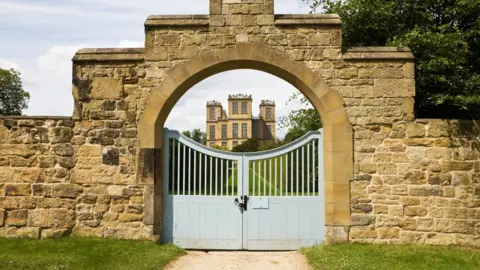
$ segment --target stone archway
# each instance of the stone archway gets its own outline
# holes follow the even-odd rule
[[[161,170],[159,166],[163,141],[163,126],[172,108],[185,92],[189,90],[195,84],[208,77],[221,72],[236,69],[253,69],[263,71],[276,76],[290,83],[302,92],[320,113],[324,127],[324,144],[325,220],[327,228],[327,242],[342,240],[347,241],[346,229],[350,224],[350,205],[349,182],[353,177],[353,132],[346,113],[342,97],[335,91],[329,88],[322,77],[315,73],[303,64],[293,60],[283,53],[263,44],[257,43],[241,43],[225,49],[217,49],[202,53],[172,68],[167,71],[161,84],[157,88],[153,88],[147,99],[145,109],[138,125],[138,135],[140,147],[140,163],[139,172],[144,182],[153,184],[151,197],[154,201],[146,206],[145,211],[146,221],[150,220],[157,228],[157,233],[161,228]]]

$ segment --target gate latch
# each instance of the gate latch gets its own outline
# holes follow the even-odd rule
[[[247,210],[247,206],[249,198],[247,195],[244,195],[240,197],[240,201],[238,198],[235,198],[234,202],[242,211],[246,211]]]

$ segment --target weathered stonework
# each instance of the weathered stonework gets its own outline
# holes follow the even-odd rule
[[[413,109],[415,90],[413,54],[406,48],[378,47],[354,48],[342,53],[340,19],[337,15],[273,15],[273,0],[211,0],[210,15],[166,16],[150,16],[145,23],[145,48],[119,49],[82,49],[73,57],[73,85],[74,109],[73,118],[12,117],[2,118],[0,128],[0,236],[42,238],[73,235],[142,239],[157,239],[162,227],[162,191],[161,166],[163,125],[170,111],[181,96],[194,84],[210,76],[227,70],[249,68],[268,72],[289,82],[305,94],[320,113],[324,126],[324,158],[326,243],[346,242],[454,244],[480,246],[480,122],[415,119]]]

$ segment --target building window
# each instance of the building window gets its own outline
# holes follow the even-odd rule
[[[210,125],[210,140],[215,140],[215,125]]]
[[[234,138],[238,138],[238,123],[233,123],[233,132],[232,137]]]
[[[238,146],[238,141],[233,141],[233,147]]]
[[[242,138],[247,138],[247,123],[242,123]]]
[[[243,114],[247,114],[247,102],[241,102],[241,113]]]
[[[233,114],[237,114],[239,113],[238,110],[238,102],[232,102],[232,112]]]
[[[227,142],[222,142],[222,147],[227,147]]]
[[[222,139],[226,139],[227,137],[227,124],[222,124]]]
[[[267,134],[267,138],[269,139],[273,139],[272,126],[273,125],[267,125],[267,131],[268,129]]]
[[[211,121],[216,120],[215,117],[215,108],[209,108],[210,112],[210,118],[209,118]]]
[[[272,119],[272,113],[271,108],[266,108],[266,119],[268,120]]]

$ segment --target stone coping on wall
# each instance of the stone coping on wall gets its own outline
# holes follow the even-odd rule
[[[344,53],[343,58],[345,60],[387,60],[385,59],[392,60],[396,60],[394,59],[403,60],[414,60],[415,58],[410,49],[405,47],[391,47],[385,46],[383,47],[354,47],[349,49]]]
[[[76,62],[83,61],[142,61],[144,58],[145,48],[87,48],[78,50],[72,60],[72,61]]]
[[[74,119],[70,116],[31,116],[21,115],[19,116],[0,116],[0,120],[12,119],[13,120],[70,120]]]
[[[208,26],[210,22],[210,15],[153,15],[148,17],[145,23],[145,26]]]
[[[341,25],[341,18],[336,14],[278,14],[274,15],[275,25]],[[153,15],[148,17],[145,23],[145,26],[149,27],[155,26],[157,27],[166,26],[170,27],[175,26],[210,26],[210,15]]]
[[[339,15],[335,14],[279,14],[274,16],[275,20],[275,25],[336,25],[341,26],[341,19]]]

